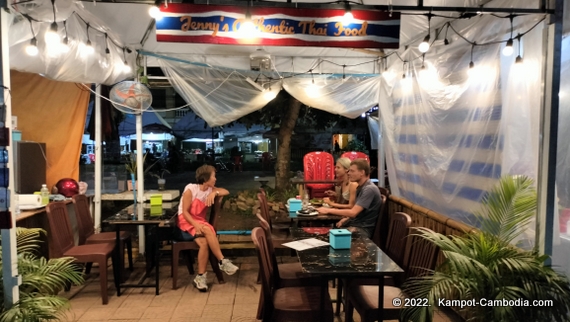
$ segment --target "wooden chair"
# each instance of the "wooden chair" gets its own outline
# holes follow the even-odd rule
[[[276,234],[276,238],[277,237],[285,239],[289,234],[289,230],[291,226],[290,223],[279,223],[273,224],[269,212],[269,208],[266,196],[265,190],[260,188],[260,193],[257,194],[258,200],[260,203],[260,213],[264,220],[268,222],[272,234]]]
[[[406,247],[406,255],[404,261],[405,279],[429,274],[435,267],[439,249],[436,245],[418,235],[419,231],[417,229],[411,228]],[[349,322],[352,321],[353,310],[356,309],[360,316],[363,322],[375,321],[378,313],[378,294],[379,290],[377,285],[351,285],[347,290],[347,304],[345,312],[345,321]],[[393,320],[399,318],[401,307],[397,307],[392,304],[392,299],[396,297],[407,297],[398,286],[384,286],[384,296],[383,307],[385,320]]]
[[[100,276],[100,290],[103,304],[108,304],[107,284],[108,280],[107,275],[107,266],[108,260],[111,256],[113,263],[113,268],[115,287],[119,283],[117,263],[115,259],[116,256],[112,256],[115,248],[115,242],[75,246],[73,235],[65,203],[63,202],[51,202],[46,207],[47,217],[50,230],[48,237],[51,253],[54,258],[65,257],[73,257],[77,262],[84,263],[98,263]]]
[[[335,164],[333,156],[329,153],[325,152],[310,152],[305,155],[303,159],[304,171],[304,181],[317,180],[334,180],[335,176],[334,171]],[[334,189],[334,184],[306,184],[305,186],[310,192],[309,194],[311,198],[321,198],[326,197],[325,191]]]
[[[275,268],[270,257],[267,241],[264,231],[259,226],[252,230],[252,239],[256,248],[262,279],[263,309],[263,313],[262,322],[274,321],[278,322],[285,321],[298,321],[302,322],[309,321],[333,321],[332,303],[327,291],[324,301],[325,312],[320,312],[321,302],[321,291],[320,287],[284,287],[280,288],[275,284],[274,273]]]
[[[368,155],[362,152],[353,151],[349,151],[344,153],[339,157],[345,157],[351,160],[352,161],[359,158],[365,159],[370,165],[370,159]]]
[[[263,229],[267,242],[270,258],[273,264],[274,270],[273,275],[274,273],[275,284],[279,287],[306,286],[320,286],[320,280],[303,273],[301,266],[299,262],[278,264],[270,229],[269,223],[259,214],[257,214],[261,228]],[[263,289],[260,293],[260,302],[259,302],[257,319],[262,319]],[[261,283],[261,269],[258,276],[258,283]]]
[[[77,194],[72,197],[76,215],[79,235],[79,245],[89,244],[112,243],[116,243],[116,232],[104,232],[95,234],[94,227],[94,223],[89,208],[88,198],[82,194]],[[119,256],[119,260],[124,261],[124,253],[125,245],[127,248],[129,268],[133,272],[132,243],[131,233],[124,231],[120,231]],[[88,265],[85,273],[89,273],[90,265]],[[121,261],[120,265],[123,266]]]
[[[199,245],[194,241],[182,241],[180,235],[180,230],[178,227],[178,219],[180,215],[176,215],[176,224],[174,228],[175,232],[174,234],[175,238],[172,242],[172,265],[171,269],[172,281],[172,289],[176,289],[177,287],[178,267],[180,252],[184,251],[184,255],[186,259],[187,267],[190,274],[194,275],[193,262],[193,256],[191,252],[193,250],[199,251]],[[223,197],[216,197],[210,211],[209,223],[216,229],[217,219],[221,209],[221,202]],[[222,272],[219,270],[218,261],[210,251],[210,263],[219,283],[221,284],[225,283]]]
[[[388,231],[389,223],[389,217],[387,213],[387,206],[386,204],[387,200],[386,196],[381,195],[381,200],[382,204],[379,213],[373,234],[371,238],[376,245],[382,249],[385,244],[386,236],[386,232]]]
[[[404,265],[404,259],[406,248],[406,238],[408,235],[408,231],[412,222],[411,218],[408,214],[401,212],[396,212],[390,216],[390,221],[386,245],[384,252],[395,262],[402,268]]]

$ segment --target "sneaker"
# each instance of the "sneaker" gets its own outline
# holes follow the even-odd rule
[[[221,264],[219,264],[219,268],[228,275],[232,275],[236,273],[239,268],[235,265],[229,260],[224,258]]]
[[[207,273],[205,273],[200,276],[201,275],[196,275],[195,279],[193,281],[194,286],[200,291],[202,292],[206,292],[208,289],[206,274]]]

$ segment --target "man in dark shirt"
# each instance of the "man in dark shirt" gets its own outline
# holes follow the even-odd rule
[[[358,182],[355,205],[349,209],[340,209],[321,207],[316,210],[321,214],[331,214],[345,217],[336,224],[337,227],[357,227],[362,228],[368,233],[368,237],[371,237],[377,221],[382,202],[380,193],[378,187],[373,184],[369,179],[370,171],[370,167],[368,163],[365,159],[356,159],[351,162],[348,174],[350,182]]]

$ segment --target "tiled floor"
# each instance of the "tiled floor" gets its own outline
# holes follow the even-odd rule
[[[125,290],[121,296],[117,297],[113,283],[108,283],[109,304],[101,305],[97,268],[95,268],[85,284],[80,287],[73,287],[71,291],[63,294],[71,299],[71,310],[67,313],[65,321],[152,321],[191,322],[195,321],[214,322],[243,322],[256,321],[255,317],[259,298],[260,285],[256,283],[258,268],[257,259],[253,257],[243,257],[233,260],[241,269],[234,276],[225,276],[226,284],[218,284],[213,273],[209,271],[208,278],[210,289],[207,293],[198,292],[191,283],[192,279],[183,265],[179,266],[178,290],[172,290],[172,281],[170,277],[170,265],[166,262],[162,263],[161,270],[160,295],[155,297],[154,288],[137,289],[133,288]],[[452,321],[440,313],[436,313],[435,322]],[[142,264],[138,264],[135,273],[143,270]],[[335,297],[335,290],[331,288],[331,296]],[[355,311],[355,321],[361,321]],[[336,317],[335,321],[343,321],[343,317]],[[291,260],[292,258],[285,257],[281,260]],[[137,277],[133,275],[130,280]],[[108,274],[112,276],[110,269]]]

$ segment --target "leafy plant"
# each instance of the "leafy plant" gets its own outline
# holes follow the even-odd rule
[[[134,174],[136,179],[137,175],[137,170],[138,166],[137,159],[137,155],[133,152],[131,152],[128,156],[125,165],[126,170],[131,174]],[[144,175],[146,175],[158,161],[158,160],[151,164],[152,165],[146,166],[144,168]],[[148,154],[145,153],[143,156],[143,166],[146,162],[146,159]]]
[[[427,298],[432,306],[426,307],[408,307],[402,311],[401,321],[432,321],[434,307],[441,303],[437,299],[453,299],[467,301],[477,301],[478,305],[472,305],[465,310],[472,321],[568,321],[567,315],[570,310],[570,288],[568,278],[544,265],[549,256],[539,254],[536,248],[529,251],[515,247],[512,243],[521,235],[536,213],[536,192],[533,187],[533,180],[524,176],[517,177],[503,177],[482,201],[482,209],[475,214],[479,221],[481,230],[460,236],[448,236],[424,230],[421,234],[425,238],[436,244],[444,254],[446,259],[431,275],[411,279],[403,285],[404,291],[411,296],[419,298]],[[551,301],[552,305],[533,306],[533,300]],[[492,306],[490,300],[499,300]],[[529,306],[516,305],[517,303],[530,304]]]
[[[164,177],[164,173],[166,173],[170,174],[170,171],[166,169],[162,169],[157,172],[152,172],[151,175],[152,176],[158,179],[163,179]]]
[[[365,144],[359,140],[355,139],[354,140],[348,141],[348,142],[344,150],[349,151],[356,151],[366,153],[368,153],[368,150],[366,148]]]
[[[5,308],[3,289],[0,289],[0,294],[3,298],[0,302],[0,321],[25,321],[34,322],[56,320],[60,320],[65,310],[69,309],[68,300],[57,295],[66,285],[73,284],[78,285],[84,282],[80,267],[74,264],[74,259],[69,257],[58,258],[47,260],[43,257],[38,257],[39,243],[39,235],[45,231],[37,229],[16,228],[18,263],[18,271],[22,278],[22,283],[19,287],[20,295],[19,301],[9,308]]]

